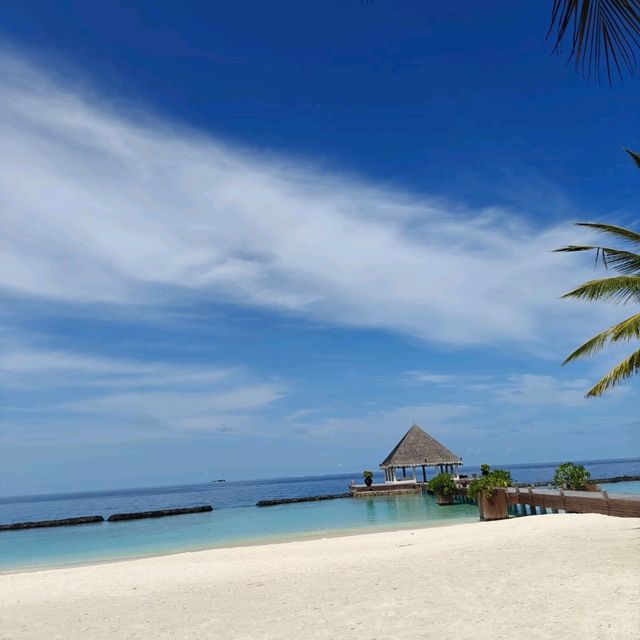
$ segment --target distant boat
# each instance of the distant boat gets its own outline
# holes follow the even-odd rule
[[[212,481],[212,483],[217,483],[226,482],[226,480],[224,479],[220,479]]]

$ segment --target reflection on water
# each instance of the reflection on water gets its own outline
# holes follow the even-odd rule
[[[367,516],[367,521],[371,524],[376,523],[376,514],[375,505],[376,503],[374,498],[366,498]]]

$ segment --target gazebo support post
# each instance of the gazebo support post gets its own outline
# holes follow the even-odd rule
[[[422,470],[423,482],[426,483],[426,474],[425,465],[422,465]]]

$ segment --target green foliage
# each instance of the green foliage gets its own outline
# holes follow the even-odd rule
[[[550,24],[547,37],[552,35],[555,42],[554,53],[559,52],[563,43],[569,51],[569,60],[573,59],[577,69],[587,78],[594,76],[599,80],[601,76],[600,70],[603,65],[610,85],[613,76],[617,75],[622,79],[625,71],[631,78],[636,75],[638,64],[637,50],[640,33],[640,14],[637,0],[553,0]]]
[[[624,150],[628,153],[634,164],[640,168],[640,154],[637,153],[626,148]]]
[[[606,270],[610,268],[619,274],[611,277],[586,282],[563,296],[565,298],[574,298],[592,301],[601,301],[624,305],[631,304],[640,304],[640,253],[636,253],[640,246],[640,233],[632,230],[606,224],[594,223],[580,223],[580,225],[614,237],[621,242],[625,243],[627,248],[623,249],[592,245],[571,245],[557,250],[563,252],[595,251],[596,262],[601,261]],[[587,357],[602,350],[607,344],[623,343],[640,340],[640,313],[637,313],[601,332],[583,344],[566,358],[563,365],[579,358]],[[587,397],[599,396],[624,380],[640,372],[640,348],[618,364],[587,392]],[[634,161],[640,160],[640,156],[629,152]]]
[[[512,484],[511,472],[505,470],[495,469],[479,478],[473,479],[467,486],[467,496],[472,499],[477,499],[478,495],[483,495],[488,498],[492,496],[495,489],[500,488],[506,488]]]
[[[572,490],[587,490],[591,484],[591,476],[584,466],[570,462],[565,462],[557,467],[553,477],[552,486],[556,488],[560,488]]]
[[[490,465],[486,464],[481,464],[480,468],[482,476],[488,476],[491,468]]]
[[[373,478],[373,472],[369,470],[365,470],[364,472],[363,470],[363,478]]]
[[[457,487],[456,484],[451,475],[444,473],[440,473],[428,482],[428,487],[431,491],[442,494],[446,496],[452,495],[456,491]]]

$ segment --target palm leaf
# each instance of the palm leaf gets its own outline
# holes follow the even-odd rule
[[[640,46],[640,0],[554,0],[547,38],[555,31],[555,43],[553,52],[558,53],[565,38],[569,38],[571,47],[568,61],[574,60],[577,68],[588,78],[594,75],[599,79],[601,65],[604,61],[608,82],[612,83],[612,73],[614,69],[622,79],[624,69],[633,77],[638,63],[638,50]]]
[[[608,341],[612,342],[627,341],[636,338],[640,338],[640,314],[636,314],[598,334],[583,344],[565,359],[563,365],[568,363],[574,360],[589,356],[596,352],[601,350]]]
[[[576,223],[577,226],[587,227],[603,233],[611,235],[615,237],[629,242],[640,247],[640,233],[622,227],[601,223]]]
[[[596,397],[601,395],[608,390],[640,371],[640,349],[633,353],[627,358],[621,362],[608,373],[592,388],[587,392],[586,397]]]
[[[590,356],[592,354],[601,350],[609,339],[611,333],[611,329],[607,329],[589,340],[582,345],[567,357],[562,364],[564,365],[577,359]]]
[[[610,266],[617,271],[625,274],[640,275],[640,255],[632,252],[606,247],[598,246],[571,245],[555,250],[557,252],[596,251],[596,261],[601,258],[603,265],[607,268]]]
[[[640,314],[636,314],[612,327],[611,338],[611,342],[628,341],[634,339],[640,339]]]
[[[612,301],[618,303],[625,304],[629,302],[640,302],[640,276],[630,275],[625,275],[591,281],[584,283],[575,289],[563,295],[562,298],[572,298],[583,299],[592,301],[595,300]]]
[[[629,154],[629,155],[634,163],[640,168],[640,154],[634,152],[626,148],[623,149]]]

